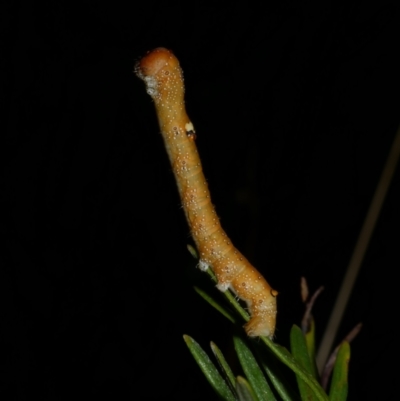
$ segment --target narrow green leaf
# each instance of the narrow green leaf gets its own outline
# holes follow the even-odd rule
[[[183,336],[185,342],[197,363],[208,381],[216,392],[220,398],[226,401],[235,401],[235,397],[229,388],[227,384],[220,374],[215,366],[204,351],[196,341],[188,335]]]
[[[348,389],[348,368],[350,357],[350,346],[348,342],[344,341],[341,345],[338,352],[336,362],[334,368],[330,389],[329,396],[329,401],[345,401],[347,397]]]
[[[234,338],[234,345],[240,362],[244,372],[254,391],[259,401],[277,401],[271,389],[266,380],[264,375],[251,351],[244,340],[239,336],[235,334]]]
[[[293,356],[308,373],[313,374],[313,370],[304,335],[301,329],[297,326],[293,324],[290,334],[291,351]],[[316,397],[314,396],[314,392],[306,382],[300,377],[297,374],[296,377],[301,396],[303,400],[316,400]]]
[[[341,345],[345,341],[350,344],[353,339],[357,336],[360,331],[362,327],[362,323],[359,323],[350,331],[334,350],[329,357],[327,362],[326,362],[321,375],[321,386],[325,389],[327,389],[330,377],[333,369],[335,365],[337,359],[337,355]]]
[[[241,401],[257,401],[257,399],[252,388],[245,378],[238,376],[236,382],[236,389],[238,396],[238,400]]]
[[[290,334],[290,338],[291,348],[292,354],[307,371],[311,374],[313,374],[313,368],[311,362],[310,356],[308,350],[305,337],[301,329],[297,325],[293,325]]]
[[[217,283],[218,281],[216,276],[214,272],[210,266],[206,271],[207,274],[209,275],[213,282]]]
[[[319,401],[328,401],[328,397],[319,384],[312,375],[305,370],[289,352],[286,348],[274,343],[272,340],[267,337],[260,337],[260,338],[275,356],[283,363],[290,368],[293,372],[304,380],[313,390],[316,396]]]
[[[237,323],[237,319],[225,308],[218,303],[209,295],[204,291],[201,289],[195,286],[194,288],[197,293],[212,306],[228,319],[233,323]]]
[[[315,347],[315,322],[313,317],[311,317],[310,325],[309,330],[305,335],[305,338],[308,351],[310,357],[312,372],[311,372],[315,378],[318,378],[318,372],[316,364]]]
[[[267,365],[263,360],[261,364],[269,379],[278,394],[279,394],[283,401],[297,401],[300,397],[296,396],[282,374],[280,375],[271,367]]]
[[[235,387],[236,379],[230,367],[222,353],[215,343],[211,342],[210,345],[213,352],[221,367],[224,371],[231,384],[234,389]]]
[[[190,253],[194,259],[198,260],[199,258],[197,251],[192,245],[188,244],[187,243],[187,248]]]

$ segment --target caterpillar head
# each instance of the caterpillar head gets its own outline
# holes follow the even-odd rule
[[[153,50],[145,55],[135,66],[135,72],[137,76],[145,82],[147,92],[153,99],[157,103],[162,103],[170,107],[183,101],[184,92],[183,75],[178,60],[171,51],[161,47]]]

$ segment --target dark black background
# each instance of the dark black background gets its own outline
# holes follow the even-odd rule
[[[187,108],[198,132],[197,143],[217,211],[232,240],[280,293],[276,341],[287,346],[290,326],[301,321],[300,276],[306,276],[313,291],[321,284],[326,288],[314,310],[320,339],[400,119],[399,106],[398,1],[352,2],[342,1],[219,2],[194,0],[189,2],[137,2],[127,5],[81,1],[78,7],[64,1],[2,3],[1,17],[2,56],[1,71],[1,106],[7,117],[2,120],[0,154],[3,173],[1,191],[1,230],[4,248],[0,255],[1,337],[1,391],[12,393],[7,400],[48,400],[91,399],[198,400],[215,398],[186,348],[181,335],[190,334],[206,348],[212,339],[229,355],[231,326],[195,294],[191,286],[204,282],[185,246],[191,241],[157,123],[154,108],[142,82],[132,72],[135,61],[153,47],[166,46],[178,56],[185,73]],[[395,175],[337,339],[342,338],[357,322],[364,322],[363,330],[352,346],[349,399],[390,399],[395,393],[397,371],[389,365],[396,358],[395,339],[399,227],[399,172]]]

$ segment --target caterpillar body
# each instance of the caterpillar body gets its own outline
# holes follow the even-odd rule
[[[218,281],[217,288],[223,292],[230,289],[247,304],[251,317],[245,326],[246,333],[250,336],[265,336],[272,338],[275,330],[276,314],[276,301],[277,291],[273,290],[264,278],[234,246],[221,226],[210,198],[210,194],[195,143],[196,135],[194,127],[185,110],[183,74],[177,58],[168,50],[164,48],[157,48],[143,57],[135,66],[135,72],[145,83],[147,91],[154,101],[160,128],[176,180],[186,217],[194,240],[199,252],[200,257],[199,268],[205,270],[211,267],[215,273]]]

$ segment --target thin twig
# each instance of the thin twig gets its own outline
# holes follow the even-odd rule
[[[312,317],[311,312],[314,304],[317,298],[324,289],[324,287],[320,286],[314,293],[309,301],[306,305],[306,309],[301,323],[301,327],[304,334],[305,334],[309,331],[310,327],[311,317]]]

